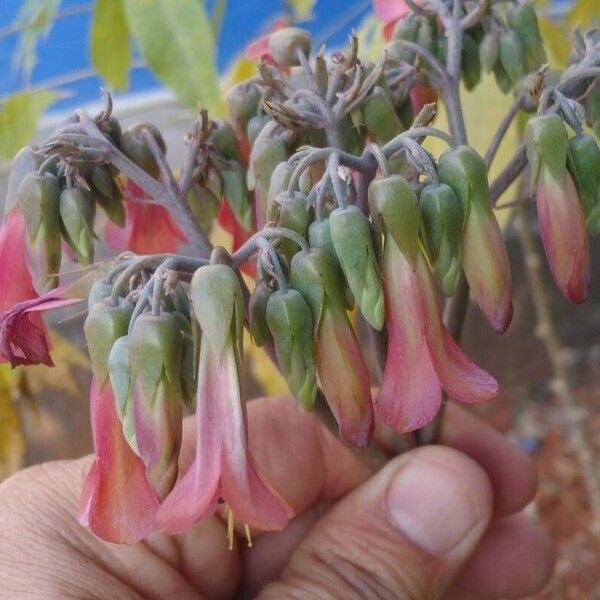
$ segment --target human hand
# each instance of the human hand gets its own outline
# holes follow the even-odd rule
[[[444,598],[459,600],[490,598],[520,598],[537,592],[549,579],[554,559],[550,540],[534,521],[519,513],[535,494],[535,475],[529,459],[489,427],[456,406],[449,406],[441,440],[446,445],[425,447],[397,456],[375,474],[312,416],[302,412],[289,399],[268,399],[251,402],[248,409],[252,451],[272,484],[295,508],[297,516],[282,533],[253,533],[253,548],[247,548],[242,531],[232,551],[228,550],[226,524],[217,514],[176,537],[154,534],[140,544],[125,546],[105,543],[78,524],[75,516],[82,483],[92,458],[43,464],[24,470],[0,485],[0,598],[89,599],[211,599],[257,596],[262,599],[309,598],[329,599]],[[187,466],[193,458],[193,420],[187,420],[181,462]]]

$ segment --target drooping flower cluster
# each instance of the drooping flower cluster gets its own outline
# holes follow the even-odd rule
[[[272,485],[250,452],[244,389],[243,327],[248,326],[253,343],[272,355],[300,406],[310,412],[317,402],[326,402],[347,445],[367,447],[378,419],[402,434],[426,426],[439,412],[444,394],[462,403],[478,403],[499,395],[499,384],[462,351],[442,318],[441,298],[459,298],[467,285],[486,322],[498,333],[504,333],[512,317],[510,264],[500,228],[494,215],[486,162],[471,146],[430,126],[436,110],[430,104],[447,83],[438,79],[448,51],[443,22],[400,1],[375,4],[390,36],[388,55],[375,65],[358,59],[358,40],[352,35],[347,50],[310,59],[311,37],[301,29],[280,26],[249,50],[260,61],[257,76],[235,86],[226,98],[231,120],[210,121],[203,111],[188,138],[183,168],[177,178],[167,162],[165,142],[157,128],[145,123],[123,132],[108,106],[95,119],[80,111],[39,148],[23,150],[14,162],[5,221],[0,232],[0,354],[13,365],[51,362],[42,312],[89,298],[85,332],[92,364],[91,419],[96,458],[85,481],[80,520],[105,541],[134,544],[155,530],[175,534],[222,509],[229,522],[263,530],[281,529],[294,511]],[[518,84],[523,108],[541,113],[529,121],[526,139],[543,243],[556,284],[574,302],[585,300],[590,283],[586,231],[600,233],[600,151],[594,139],[582,133],[577,112],[561,92],[570,90],[569,71],[557,82],[538,69],[545,59],[534,11],[528,3],[511,3],[504,19],[491,10],[465,26],[460,75],[467,88],[475,88],[483,70],[493,70],[502,91]],[[113,262],[95,265],[93,285],[57,286],[64,255],[86,266],[93,263],[96,238],[125,253]],[[364,330],[385,341],[386,360],[380,382],[369,376]],[[195,459],[184,472],[179,468],[184,417],[195,412]],[[216,220],[232,235],[232,249],[213,248],[208,237]],[[430,135],[445,141],[447,150],[435,157],[422,146]],[[577,134],[569,140],[565,120]],[[176,253],[186,243],[189,255]]]

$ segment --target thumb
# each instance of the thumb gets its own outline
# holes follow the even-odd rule
[[[343,499],[319,520],[295,551],[279,579],[263,589],[260,599],[309,597],[328,598],[441,598],[472,553],[488,526],[493,504],[491,485],[483,470],[470,458],[450,448],[432,446],[411,451],[393,460],[369,480]]]

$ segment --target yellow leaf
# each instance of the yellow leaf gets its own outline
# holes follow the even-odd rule
[[[21,419],[14,399],[12,387],[14,373],[6,363],[0,366],[0,482],[13,473],[24,466],[26,448]]]
[[[295,18],[298,20],[305,20],[309,19],[312,15],[312,10],[317,0],[287,0],[287,4],[293,9]]]
[[[560,26],[546,18],[542,17],[539,20],[540,31],[548,56],[548,61],[552,68],[564,68],[568,59],[571,47],[571,43],[567,31]]]
[[[569,26],[574,27],[579,26],[582,30],[600,25],[600,14],[598,0],[577,0],[568,14],[566,18],[566,21]]]

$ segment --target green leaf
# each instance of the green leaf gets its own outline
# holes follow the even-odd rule
[[[576,0],[566,18],[566,21],[569,26],[578,26],[583,30],[600,25],[600,15],[598,11],[598,7],[597,0]]]
[[[39,118],[49,105],[62,96],[58,92],[47,90],[38,90],[40,91],[21,92],[9,97],[0,107],[0,157],[9,159],[13,157],[21,147],[27,144],[35,132]]]
[[[124,9],[123,0],[96,0],[96,4],[90,32],[90,48],[92,64],[109,85],[116,89],[122,90],[128,87],[128,74],[131,61],[131,49],[129,33]]]
[[[125,0],[126,13],[130,30],[139,45],[142,55],[155,75],[175,92],[180,100],[189,105],[195,107],[200,103],[210,111],[216,111],[219,101],[219,89],[214,57],[214,46],[212,25],[202,3],[197,0]]]

